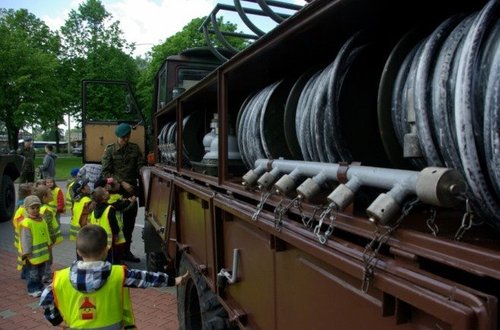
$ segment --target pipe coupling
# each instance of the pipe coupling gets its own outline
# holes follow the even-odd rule
[[[307,178],[297,189],[297,193],[302,196],[306,199],[311,199],[311,198],[319,193],[321,189],[320,185],[314,180],[311,178]]]
[[[387,194],[383,193],[378,196],[366,210],[369,220],[377,224],[386,225],[400,213],[400,206],[394,198]]]
[[[276,180],[276,176],[271,172],[266,172],[259,178],[257,182],[260,189],[268,189]]]
[[[337,186],[338,187],[327,196],[327,199],[331,202],[335,203],[338,207],[339,211],[344,209],[350,204],[351,204],[354,198],[354,191],[344,184],[341,184]]]
[[[455,169],[436,167],[427,167],[422,170],[419,175],[416,182],[416,193],[418,197],[422,202],[433,205],[445,207],[453,207],[462,201],[458,197],[463,196],[466,191],[466,184],[461,174]]]
[[[285,195],[292,191],[296,186],[296,183],[294,179],[291,175],[285,174],[276,182],[274,186],[274,190],[278,193]]]

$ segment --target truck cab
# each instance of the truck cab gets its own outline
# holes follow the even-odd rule
[[[199,47],[197,48],[191,48],[184,51],[179,54],[170,56],[164,61],[155,78],[155,107],[156,111],[161,111],[165,106],[169,102],[195,85],[221,64],[221,61],[215,57],[208,47]]]

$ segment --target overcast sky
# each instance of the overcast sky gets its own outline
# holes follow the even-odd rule
[[[121,28],[127,41],[136,43],[136,50],[135,55],[141,55],[150,50],[152,44],[158,44],[177,32],[194,18],[208,15],[217,3],[233,4],[233,0],[105,0],[101,0],[107,11],[112,14],[114,20],[119,20]],[[16,9],[25,8],[42,20],[53,30],[58,30],[67,18],[71,9],[77,10],[82,0],[0,0],[0,7]],[[230,20],[237,24],[242,21],[226,12],[222,14],[226,20]],[[300,0],[286,0],[290,2],[294,2],[303,5],[306,1]],[[262,30],[266,27],[259,26]],[[241,3],[246,6],[245,1]]]

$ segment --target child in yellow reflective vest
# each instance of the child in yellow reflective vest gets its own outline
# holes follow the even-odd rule
[[[121,259],[115,258],[119,255],[116,250],[118,250],[121,244],[125,243],[125,238],[123,234],[122,228],[119,223],[116,214],[116,210],[112,205],[108,204],[109,196],[109,192],[103,187],[96,187],[92,193],[92,197],[95,207],[90,216],[90,223],[98,225],[104,228],[108,236],[108,246],[109,248],[107,261],[108,261],[114,264],[121,264]]]
[[[12,220],[12,223],[14,231],[14,246],[18,252],[20,244],[20,228],[19,223],[24,219],[26,214],[26,210],[24,206],[24,199],[28,196],[32,194],[33,187],[33,183],[20,183],[18,190],[18,197],[17,208]],[[21,271],[21,278],[26,280],[26,269],[20,255],[18,255],[17,262],[17,269]]]
[[[76,243],[77,251],[83,260],[74,262],[69,268],[54,272],[53,282],[44,290],[39,303],[44,309],[44,316],[53,326],[62,325],[71,328],[78,328],[93,329],[97,328],[122,329],[135,329],[135,323],[129,291],[131,287],[141,288],[183,285],[189,276],[188,271],[182,276],[174,278],[164,273],[156,273],[133,269],[129,269],[123,265],[113,265],[105,260],[108,254],[108,235],[104,229],[97,225],[89,224],[81,229],[78,234]]]
[[[27,284],[28,294],[33,297],[39,297],[43,288],[42,278],[46,267],[46,263],[49,259],[49,249],[52,244],[47,224],[40,215],[41,200],[35,195],[30,195],[25,198],[24,203],[26,210],[26,217],[19,223],[20,229],[20,243],[18,251],[27,269]]]
[[[46,186],[42,185],[34,189],[33,194],[37,196],[42,202],[40,210],[40,216],[44,219],[48,226],[49,232],[50,237],[54,245],[59,243],[63,241],[63,237],[60,228],[60,224],[57,222],[55,214],[48,204],[52,201],[52,191]],[[49,254],[50,258],[47,262],[45,272],[43,278],[43,282],[50,282],[52,278],[52,272],[51,268],[53,261],[52,250],[52,246],[49,250]]]
[[[77,234],[81,227],[85,226],[88,222],[88,217],[92,209],[90,194],[90,189],[87,179],[79,179],[74,183],[72,187],[73,195],[73,203],[72,214],[70,222],[70,231],[69,236],[70,240],[76,240]]]
[[[73,168],[70,173],[71,177],[66,186],[66,191],[64,195],[65,199],[65,209],[68,210],[72,210],[73,202],[73,195],[72,188],[73,184],[77,181],[78,177],[79,168]]]
[[[95,184],[95,188],[104,187],[109,193],[109,198],[107,202],[109,205],[113,206],[118,226],[123,234],[123,212],[133,205],[136,201],[136,197],[132,196],[128,198],[124,198],[119,192],[121,187],[119,183],[115,181],[111,178],[102,178],[97,180]],[[119,264],[121,263],[124,251],[124,244],[120,244],[114,246],[112,250],[113,264]]]
[[[57,222],[60,223],[60,215],[64,213],[65,211],[65,203],[64,196],[63,192],[60,187],[58,187],[54,178],[46,178],[46,186],[50,188],[52,195],[51,201],[47,204],[51,208],[55,215]]]

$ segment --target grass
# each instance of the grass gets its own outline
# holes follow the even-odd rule
[[[70,173],[73,168],[79,168],[83,166],[82,159],[81,155],[80,157],[64,154],[57,154],[56,165],[56,180],[63,181],[70,179]],[[36,167],[42,164],[44,155],[37,154],[35,160],[35,167]]]

